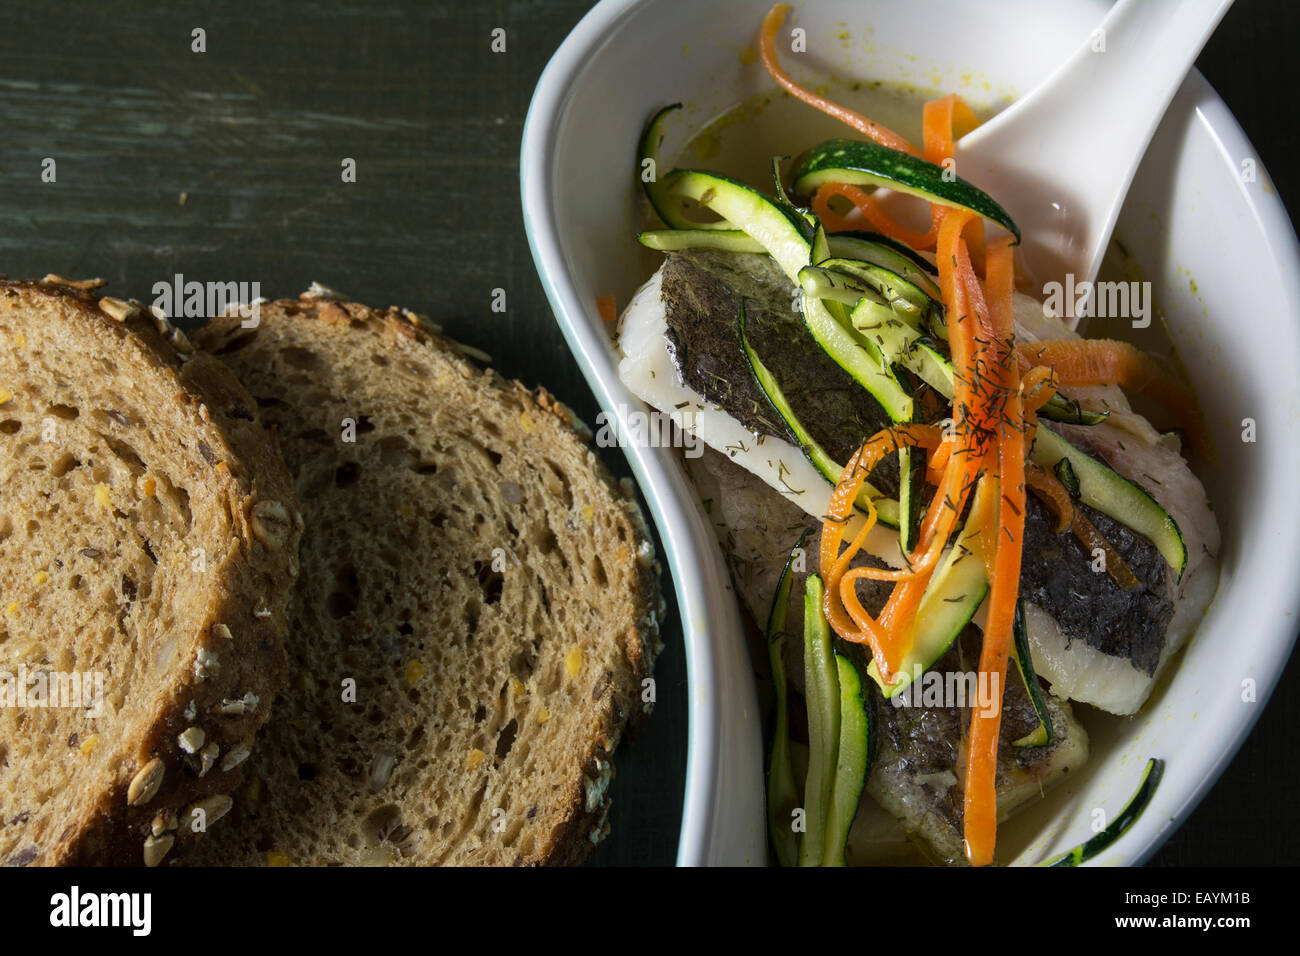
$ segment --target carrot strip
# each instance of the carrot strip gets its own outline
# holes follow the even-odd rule
[[[1024,343],[1016,349],[1022,364],[1050,366],[1063,387],[1117,385],[1137,391],[1164,403],[1184,402],[1189,396],[1189,390],[1152,357],[1129,343],[1106,339],[1065,339]]]
[[[1102,552],[1108,576],[1123,590],[1131,590],[1139,586],[1139,581],[1116,548],[1104,537],[1086,516],[1075,507],[1071,527],[1077,538],[1089,552],[1095,555],[1098,550]]]
[[[1192,391],[1151,356],[1128,343],[1104,339],[1047,340],[1023,344],[1017,350],[1021,363],[1046,365],[1053,369],[1062,387],[1116,385],[1153,399],[1179,422],[1194,450],[1209,461],[1214,458],[1206,424]]]
[[[936,450],[927,457],[927,466],[926,481],[937,487],[941,484],[946,467],[957,444],[956,439],[945,437]]]
[[[839,551],[861,485],[878,462],[904,445],[935,448],[942,438],[942,431],[935,425],[907,424],[884,429],[866,440],[846,465],[834,490],[823,524],[820,553],[820,569],[826,585],[822,608],[833,629],[846,641],[868,644],[882,674],[887,672],[889,659],[887,655],[887,635],[862,608],[856,597],[846,608],[840,583],[851,561],[863,545],[875,517],[873,508],[869,513],[867,522],[844,552]]]
[[[972,710],[969,733],[963,815],[966,856],[973,866],[991,864],[996,841],[997,819],[996,777],[998,740],[1001,724],[1000,697],[1005,680],[1020,578],[1025,510],[1025,449],[1018,366],[1012,353],[1014,330],[1012,311],[1014,275],[1010,237],[1002,237],[989,247],[987,263],[992,348],[1004,352],[995,362],[1005,392],[1002,419],[997,428],[997,458],[999,493],[997,544],[979,667],[979,686],[998,694],[998,701]],[[959,269],[964,264],[958,248]]]
[[[1030,464],[1026,469],[1026,485],[1049,507],[1056,519],[1056,524],[1053,530],[1058,535],[1071,528],[1075,510],[1073,501],[1065,487],[1056,477],[1036,465]]]
[[[595,300],[598,312],[603,321],[607,323],[614,323],[617,319],[617,314],[616,297],[612,295],[608,295],[599,297]]]
[[[1052,368],[1045,366],[1034,366],[1022,375],[1021,388],[1024,408],[1026,412],[1032,411],[1036,412],[1053,397],[1057,390],[1057,383]]]
[[[952,210],[949,215],[945,215],[938,231],[936,264],[939,271],[941,293],[946,307],[951,359],[954,369],[966,369],[974,356],[973,327],[968,321],[969,302],[967,291],[957,283],[958,249],[964,226],[974,215],[964,210]],[[961,392],[967,383],[959,379],[955,384],[957,393]],[[958,397],[954,396],[954,412],[956,412]]]
[[[812,209],[828,230],[834,232],[858,229],[862,225],[836,212],[829,203],[832,198],[841,197],[850,202],[874,230],[919,250],[933,249],[937,234],[938,224],[945,207],[932,204],[931,213],[931,229],[922,233],[905,227],[882,209],[874,200],[871,194],[860,187],[850,184],[828,183],[819,187],[812,200]]]
[[[929,101],[923,107],[923,141],[925,158],[939,166],[953,158],[957,138],[979,125],[978,118],[967,104],[955,93],[938,99]],[[982,274],[984,268],[984,222],[980,217],[973,217],[964,231],[975,271]],[[937,232],[937,220],[942,216],[943,206],[932,205],[932,218]]]
[[[774,5],[764,18],[760,33],[760,56],[765,67],[774,80],[789,93],[809,105],[843,122],[881,145],[914,155],[920,155],[915,147],[901,136],[888,128],[864,116],[837,104],[796,84],[779,65],[775,48],[775,37],[785,20],[790,8],[788,4],[780,3]]]
[[[955,93],[925,103],[923,109],[923,136],[924,158],[938,165],[953,157],[955,140],[978,125],[979,121],[972,109]]]
[[[1119,552],[1078,508],[1068,492],[1056,476],[1033,464],[1026,467],[1026,484],[1031,491],[1048,505],[1057,520],[1054,533],[1059,534],[1069,529],[1086,549],[1094,555],[1099,549],[1104,557],[1107,574],[1121,589],[1130,590],[1139,586],[1140,582]]]

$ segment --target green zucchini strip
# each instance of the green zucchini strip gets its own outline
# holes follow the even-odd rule
[[[840,728],[834,785],[826,821],[826,833],[822,866],[845,866],[846,845],[868,775],[870,756],[870,720],[864,699],[862,682],[855,667],[847,658],[836,653],[835,657],[840,695]]]
[[[766,248],[740,230],[691,229],[678,229],[647,230],[638,234],[637,239],[643,245],[656,251],[671,252],[696,248],[708,248],[737,253],[751,253],[766,254]]]
[[[1035,865],[1046,867],[1076,867],[1093,858],[1112,845],[1130,829],[1150,803],[1163,774],[1164,761],[1157,758],[1150,758],[1145,768],[1137,790],[1115,819],[1099,833],[1084,843],[1062,854]]]
[[[798,837],[793,828],[793,813],[799,806],[799,790],[796,783],[790,749],[787,679],[784,654],[787,636],[786,629],[788,602],[793,580],[791,572],[794,559],[811,531],[805,529],[792,549],[783,568],[766,626],[766,640],[775,700],[775,715],[767,781],[767,813],[769,837],[781,866],[795,866],[798,861]]]
[[[853,259],[878,265],[901,276],[921,289],[934,300],[941,301],[942,297],[941,290],[936,280],[937,268],[908,245],[878,233],[859,231],[833,233],[829,238],[831,254],[838,258]]]
[[[1039,727],[1012,743],[1014,747],[1049,746],[1055,738],[1054,728],[1046,706],[1040,682],[1034,668],[1024,620],[1023,600],[1017,603],[1013,626],[1013,642],[1010,654],[1014,660],[1039,722]]]
[[[967,210],[995,222],[1013,234],[1018,244],[1021,232],[1008,213],[989,195],[968,182],[950,174],[947,170],[924,159],[873,143],[833,138],[816,146],[801,158],[793,175],[795,192],[809,196],[821,185],[833,183],[884,187],[942,205]]]
[[[1054,431],[1040,423],[1030,458],[1034,463],[1059,476],[1073,474],[1079,500],[1123,524],[1152,542],[1180,579],[1187,560],[1186,546],[1181,531],[1172,516],[1144,489],[1074,446]],[[1061,461],[1068,461],[1068,471],[1060,465]]]
[[[752,188],[715,174],[694,170],[676,170],[667,177],[665,184],[671,195],[689,198],[709,208],[761,243],[790,279],[797,284],[799,271],[811,262],[818,239],[810,241],[806,233],[808,222],[797,214],[785,209]],[[820,346],[857,381],[871,393],[894,421],[909,421],[912,415],[912,399],[895,378],[879,365],[820,299],[803,296],[804,323]]]
[[[665,185],[668,171],[662,170],[659,154],[664,136],[663,128],[666,117],[683,107],[680,102],[663,107],[647,123],[638,145],[638,157],[637,176],[652,207],[665,225],[677,230],[733,230],[732,225],[724,221],[712,222],[696,222],[686,217],[668,194]],[[653,176],[647,180],[645,176],[647,162],[653,171]]]
[[[942,315],[943,311],[942,305],[922,289],[895,271],[882,266],[849,258],[834,257],[818,262],[818,267],[848,274],[876,293],[898,314],[918,325],[927,318],[930,312],[936,310]]]
[[[805,832],[800,843],[799,866],[820,866],[824,863],[828,820],[834,786],[840,727],[840,693],[837,668],[828,626],[822,612],[823,583],[817,574],[808,574],[805,585],[804,646],[805,696],[809,737],[809,764],[804,796]]]

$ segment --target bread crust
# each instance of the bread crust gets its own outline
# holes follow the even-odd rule
[[[504,380],[490,369],[482,371],[464,355],[465,349],[411,312],[393,307],[382,311],[320,295],[305,295],[299,299],[262,304],[262,329],[275,329],[278,323],[291,322],[346,326],[352,331],[378,340],[396,362],[407,356],[418,362],[435,353],[445,365],[440,365],[482,392],[483,400],[501,404],[509,410],[503,419],[530,422],[528,440],[540,448],[561,448],[581,455],[584,468],[605,492],[636,553],[636,571],[629,594],[618,596],[636,607],[634,624],[621,639],[623,667],[613,668],[599,678],[591,693],[592,719],[585,731],[582,759],[561,790],[550,795],[550,818],[557,823],[527,851],[498,861],[519,865],[558,865],[582,863],[608,831],[609,781],[613,773],[611,758],[625,727],[648,713],[651,705],[641,700],[662,645],[658,626],[665,610],[659,587],[660,564],[654,558],[650,535],[630,482],[616,483],[586,442],[591,434],[567,408],[543,389],[530,389],[516,381]],[[193,336],[200,346],[215,353],[242,348],[241,339],[249,335],[232,315],[212,320]],[[248,863],[256,860],[227,858],[219,844],[210,853],[200,846],[195,863]],[[303,492],[309,523],[312,519],[312,499]],[[399,862],[429,863],[419,856]]]
[[[222,561],[208,568],[207,604],[193,611],[202,622],[196,634],[177,634],[177,664],[163,693],[145,703],[145,730],[137,739],[97,742],[97,748],[112,748],[117,770],[78,816],[46,832],[34,847],[19,847],[6,862],[42,865],[153,865],[168,858],[159,850],[169,836],[180,844],[193,838],[186,824],[190,807],[232,793],[242,780],[243,766],[231,756],[252,745],[256,732],[269,716],[272,698],[286,680],[285,604],[297,571],[297,548],[303,524],[291,481],[273,436],[258,423],[256,404],[224,365],[192,347],[181,331],[144,307],[58,282],[0,281],[0,306],[9,317],[25,312],[41,316],[50,335],[87,338],[132,375],[158,377],[172,394],[174,406],[160,411],[159,429],[181,422],[174,439],[207,470],[194,477],[210,484],[228,512],[235,540]],[[200,753],[187,753],[179,738],[191,726],[203,729],[206,747],[218,747],[206,770]],[[146,766],[163,775],[156,789],[141,786]],[[285,521],[273,528],[267,519],[278,503]],[[219,660],[219,666],[200,667],[200,660]]]

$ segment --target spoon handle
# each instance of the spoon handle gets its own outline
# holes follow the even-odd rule
[[[1014,188],[1022,194],[1020,206],[1033,201],[1039,208],[1029,217],[1036,226],[1055,218],[1058,242],[1044,244],[1051,261],[1032,263],[1044,278],[1072,271],[1078,280],[1094,278],[1129,185],[1160,120],[1203,45],[1233,0],[1119,0],[1084,44],[1042,85],[961,140],[957,154],[958,174],[977,183],[987,167],[989,180],[1009,186],[1017,171],[1025,177]]]

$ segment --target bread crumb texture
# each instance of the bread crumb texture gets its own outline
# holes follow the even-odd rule
[[[234,318],[213,320],[195,335],[198,344],[231,365],[275,426],[306,514],[301,578],[290,605],[290,680],[247,763],[248,777],[220,839],[202,841],[190,858],[195,863],[230,865],[504,865],[580,863],[608,829],[610,759],[627,721],[648,709],[646,686],[659,646],[659,570],[638,505],[605,472],[564,405],[472,365],[455,345],[397,309],[382,311],[318,296],[263,304],[259,328],[245,330]]]
[[[300,520],[290,478],[271,435],[257,423],[252,400],[220,362],[178,350],[176,330],[129,302],[100,300],[88,282],[76,288],[51,280],[42,283],[0,282],[0,584],[5,613],[0,614],[0,865],[101,864],[155,865],[166,862],[173,845],[197,841],[181,822],[185,808],[238,788],[241,770],[216,763],[220,754],[252,743],[285,676],[285,605],[294,577]],[[263,500],[278,500],[291,514],[285,550],[274,554],[254,539],[248,515]],[[266,702],[232,718],[220,715],[221,700],[248,694]]]

